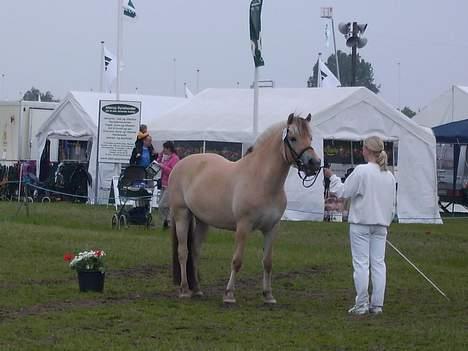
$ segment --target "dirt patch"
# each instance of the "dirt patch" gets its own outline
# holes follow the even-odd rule
[[[118,269],[110,270],[105,274],[113,277],[117,277],[128,278],[126,277],[150,278],[155,277],[162,274],[166,275],[170,275],[170,269],[169,265],[142,265],[140,266],[133,267],[122,269]]]

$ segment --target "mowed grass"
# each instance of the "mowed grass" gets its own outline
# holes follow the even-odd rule
[[[350,317],[346,312],[354,297],[351,262],[346,224],[298,222],[283,222],[274,249],[273,289],[279,305],[272,307],[264,307],[261,294],[261,276],[262,237],[256,232],[249,238],[243,268],[239,277],[236,294],[238,304],[234,307],[222,306],[222,295],[230,270],[230,261],[234,246],[232,233],[212,229],[203,248],[201,263],[202,287],[206,296],[200,299],[179,300],[170,276],[171,249],[170,232],[157,229],[147,230],[137,226],[121,231],[112,231],[109,226],[113,208],[57,203],[48,205],[36,204],[30,206],[30,216],[22,207],[16,217],[17,203],[2,202],[0,206],[0,350],[267,350],[273,349],[302,350],[468,350],[468,221],[461,219],[448,219],[444,225],[392,225],[389,238],[446,292],[452,301],[447,302],[389,247],[387,253],[388,280],[384,314],[380,316]],[[107,274],[104,294],[79,293],[76,275],[63,260],[63,252],[96,247],[103,248],[107,253]]]

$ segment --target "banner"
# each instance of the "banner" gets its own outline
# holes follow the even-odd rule
[[[141,102],[130,101],[100,100],[98,128],[98,163],[129,163],[130,158],[134,147],[137,134],[139,129],[141,118]]]
[[[261,40],[261,15],[263,0],[252,0],[250,6],[250,38],[251,42],[252,52],[254,59],[255,67],[264,66],[264,61],[261,54],[262,45]]]

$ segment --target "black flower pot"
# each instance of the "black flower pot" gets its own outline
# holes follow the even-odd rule
[[[80,292],[86,292],[90,291],[97,292],[103,292],[104,285],[105,273],[95,272],[82,271],[78,273],[78,279]]]

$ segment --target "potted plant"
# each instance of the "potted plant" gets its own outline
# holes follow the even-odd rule
[[[104,256],[106,255],[104,251],[99,249],[84,251],[77,254],[69,253],[65,253],[64,260],[68,262],[71,269],[76,270],[78,276],[79,288],[81,292],[93,291],[97,292],[101,292],[103,291],[105,275]]]

